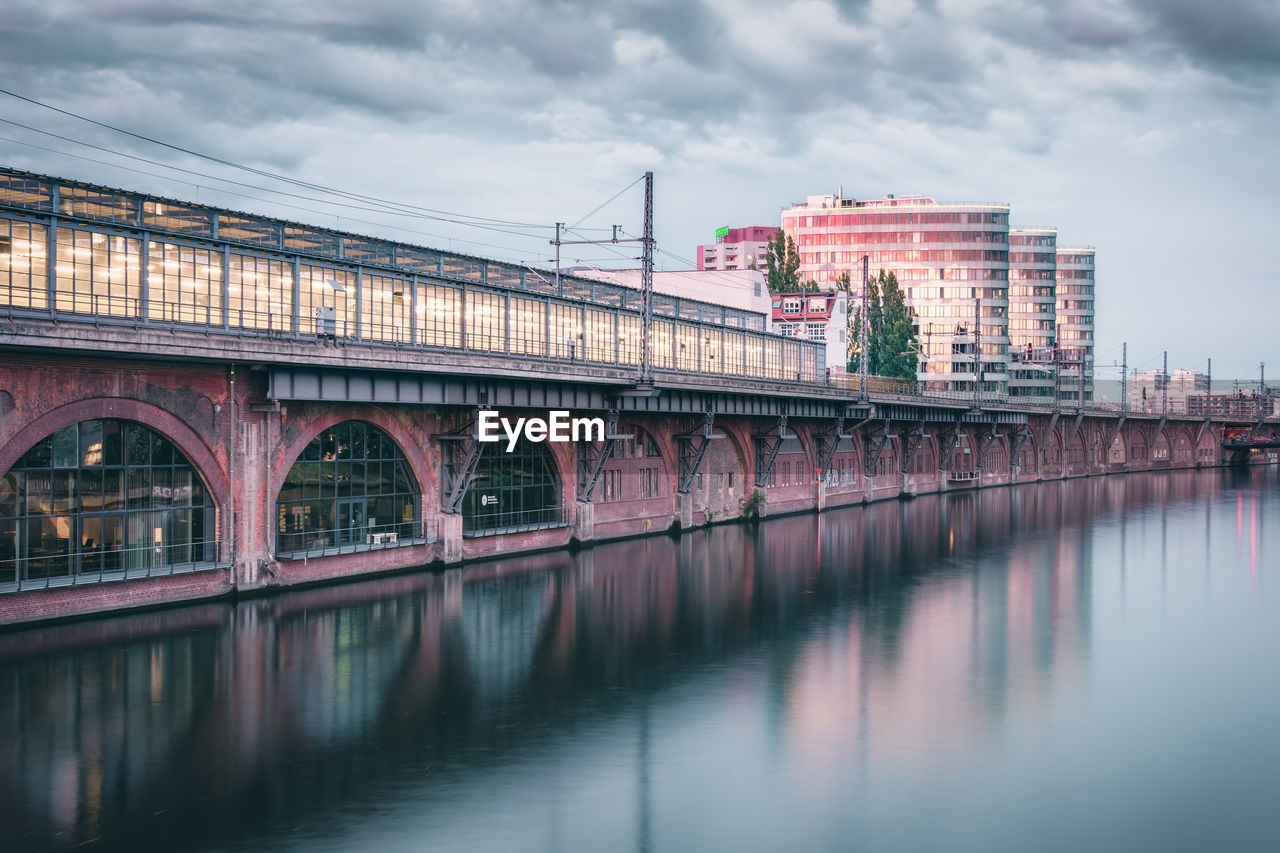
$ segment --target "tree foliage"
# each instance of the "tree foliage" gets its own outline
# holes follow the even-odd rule
[[[869,279],[866,307],[870,330],[867,356],[869,374],[910,380],[915,379],[917,366],[916,337],[911,313],[906,305],[904,292],[899,285],[894,273],[881,270],[878,275]],[[848,371],[857,373],[861,368],[860,336],[863,305],[850,314]],[[851,296],[861,296],[849,286]]]
[[[781,228],[767,239],[765,255],[767,287],[770,293],[789,293],[814,291],[818,289],[815,282],[801,280],[799,269],[800,265],[800,257],[793,239],[787,235]]]

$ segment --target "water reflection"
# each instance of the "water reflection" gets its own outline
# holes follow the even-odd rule
[[[1277,522],[1275,470],[1127,476],[977,492],[770,520],[756,528],[720,527],[683,536],[622,541],[575,554],[541,555],[290,594],[232,605],[209,605],[0,635],[0,850],[96,845],[131,849],[313,847],[437,849],[712,849],[846,848],[852,840],[898,848],[941,843],[915,817],[925,797],[938,825],[964,828],[947,849],[1012,848],[1041,837],[1065,818],[1042,802],[983,801],[959,815],[966,789],[1000,791],[1022,778],[1046,791],[1071,783],[1071,774],[1042,778],[1021,763],[1048,748],[1033,739],[1083,738],[1083,749],[1100,749],[1096,739],[1072,731],[1100,703],[1133,701],[1106,673],[1145,635],[1135,625],[1167,626],[1185,604],[1184,577],[1195,567],[1196,595],[1234,602],[1229,572],[1242,563],[1255,610],[1229,614],[1253,629],[1267,560],[1262,529]],[[1017,814],[1026,838],[1007,824]],[[1221,541],[1234,520],[1235,543]]]

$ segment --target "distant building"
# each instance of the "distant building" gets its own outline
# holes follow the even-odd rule
[[[1057,230],[1049,227],[1016,227],[1009,230],[1009,336],[1012,353],[1010,365],[1009,396],[1015,398],[1030,398],[1035,402],[1053,398],[1055,386],[1056,308]]]
[[[824,342],[826,346],[826,367],[832,375],[846,372],[848,303],[844,292],[773,295],[768,294],[763,271],[749,270],[711,270],[655,271],[654,276],[654,292],[757,313],[765,329],[776,334]],[[608,270],[574,267],[571,274],[637,289],[641,287],[641,269]]]
[[[1075,402],[1081,396],[1081,372],[1083,372],[1083,400],[1087,403],[1093,400],[1094,362],[1094,324],[1095,250],[1091,247],[1059,248],[1056,253],[1056,333],[1059,350],[1061,399],[1065,402]]]
[[[972,393],[980,371],[982,392],[991,396],[1007,392],[1009,380],[1009,205],[984,203],[942,204],[927,196],[893,197],[862,201],[837,194],[812,196],[782,212],[782,229],[795,239],[800,257],[800,276],[827,287],[845,275],[851,279],[850,298],[853,308],[859,303],[862,259],[867,255],[872,276],[883,270],[895,273],[914,315],[922,354],[916,378],[929,390]]]
[[[848,357],[848,295],[845,291],[833,289],[825,292],[773,294],[771,309],[771,329],[780,335],[824,342],[827,348],[826,369],[833,375],[845,374]]]
[[[716,243],[697,246],[697,270],[735,270],[754,269],[765,270],[767,264],[765,257],[767,241],[778,230],[777,226],[748,226],[737,228],[724,227],[716,230]]]
[[[756,313],[767,319],[771,311],[771,303],[762,271],[745,269],[741,270],[706,270],[654,271],[654,292],[700,301]],[[607,270],[579,266],[564,271],[581,278],[589,278],[636,289],[640,289],[642,272],[639,268],[631,269]]]
[[[1169,413],[1181,413],[1189,409],[1191,399],[1202,400],[1209,391],[1209,382],[1206,374],[1192,370],[1179,369],[1167,374],[1161,369],[1134,373],[1129,382],[1129,410],[1156,414],[1163,413],[1167,393]]]

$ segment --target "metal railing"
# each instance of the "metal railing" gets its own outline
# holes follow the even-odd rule
[[[75,586],[185,574],[222,568],[229,565],[220,540],[212,539],[179,544],[158,544],[113,548],[96,548],[73,550],[69,547],[59,553],[31,554],[0,559],[0,593]]]
[[[426,544],[439,540],[439,520],[431,520],[368,525],[358,524],[343,528],[316,530],[277,531],[276,558],[283,561],[405,547]]]
[[[530,531],[562,527],[567,525],[565,508],[560,505],[538,509],[464,515],[463,532],[464,538],[474,538],[508,533]]]
[[[641,316],[633,309],[603,307],[555,296],[433,281],[423,287],[445,292],[451,300],[444,310],[366,313],[349,304],[341,312],[304,314],[292,308],[287,313],[226,305],[207,305],[110,294],[56,291],[51,301],[45,288],[0,286],[0,315],[10,319],[41,319],[146,328],[185,329],[210,335],[253,336],[339,346],[490,353],[547,361],[637,367],[641,360]],[[669,372],[804,383],[820,383],[826,345],[743,328],[661,316],[654,318],[651,343],[653,367]]]

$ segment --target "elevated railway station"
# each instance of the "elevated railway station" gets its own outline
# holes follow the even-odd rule
[[[763,315],[655,293],[648,346],[653,381],[640,382],[645,320],[640,291],[532,268],[99,186],[0,168],[0,624],[222,595],[681,529],[758,514],[797,512],[916,494],[1142,470],[1226,464],[1236,458],[1226,431],[1275,436],[1271,414],[1156,415],[1000,398],[916,394],[912,385],[827,377],[821,344],[769,334]],[[554,409],[603,419],[605,440],[562,444],[521,439],[511,450],[476,440],[479,411],[542,417]]]

